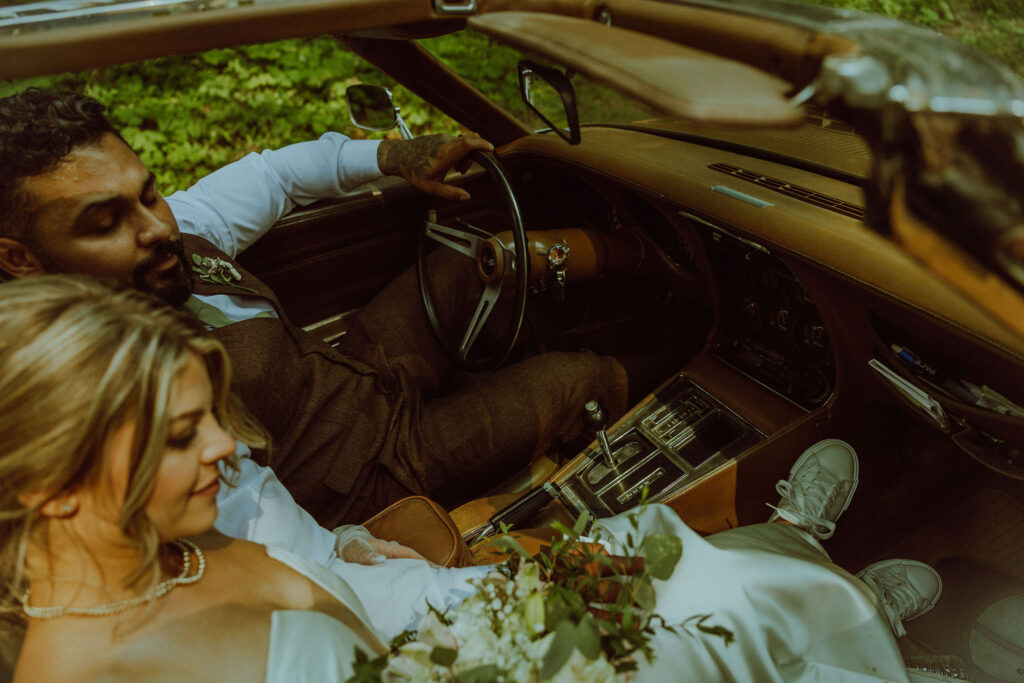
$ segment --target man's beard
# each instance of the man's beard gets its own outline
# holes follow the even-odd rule
[[[152,254],[133,269],[133,284],[137,289],[154,294],[172,306],[180,306],[191,296],[194,286],[192,271],[187,266],[182,242],[178,239],[157,244]],[[152,269],[165,261],[171,255],[178,256],[179,268],[173,268],[158,275],[154,281],[147,280],[146,276]]]

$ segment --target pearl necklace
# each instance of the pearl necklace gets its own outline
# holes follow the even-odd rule
[[[107,616],[121,613],[147,602],[153,601],[163,596],[179,585],[185,585],[197,582],[205,573],[205,556],[196,544],[186,539],[179,539],[172,542],[183,552],[183,568],[178,576],[165,580],[143,595],[111,603],[85,608],[57,606],[34,607],[28,604],[30,592],[27,588],[21,600],[24,612],[29,617],[41,619],[50,619],[65,616]],[[198,561],[197,571],[193,576],[189,576],[191,568],[190,551],[195,553]]]

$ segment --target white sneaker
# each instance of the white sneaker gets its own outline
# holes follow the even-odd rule
[[[941,593],[942,585],[940,576],[932,567],[917,561],[901,559],[892,559],[871,564],[856,575],[865,582],[879,598],[880,605],[896,636],[900,637],[906,634],[902,621],[908,621],[925,613],[935,605]]]
[[[826,439],[811,446],[804,452],[792,467],[788,481],[779,481],[775,488],[782,498],[777,506],[768,505],[775,510],[770,520],[783,519],[803,529],[822,540],[830,538],[835,530],[835,522],[848,507],[858,482],[859,465],[855,451],[848,443],[837,439]]]

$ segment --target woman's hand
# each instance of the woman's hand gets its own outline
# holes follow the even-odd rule
[[[369,541],[370,546],[377,552],[386,558],[399,558],[416,559],[426,561],[426,558],[416,551],[400,544],[394,541],[387,541],[376,539]]]
[[[374,565],[383,563],[387,558],[401,558],[427,560],[423,556],[414,550],[396,543],[375,538],[370,532],[360,525],[346,525],[337,528],[332,532],[336,535],[335,550],[339,558],[346,562],[367,565]]]

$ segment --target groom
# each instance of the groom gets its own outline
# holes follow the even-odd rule
[[[544,451],[554,438],[571,438],[581,427],[582,406],[590,399],[600,399],[613,419],[626,409],[627,373],[615,359],[587,353],[548,353],[521,361],[454,393],[443,389],[454,367],[438,345],[419,302],[415,273],[408,270],[353,317],[337,350],[291,323],[272,291],[233,260],[294,207],[332,196],[386,174],[399,175],[424,191],[449,199],[469,199],[466,190],[443,182],[446,173],[472,150],[490,150],[492,145],[477,136],[430,136],[409,140],[355,141],[337,133],[277,150],[251,154],[165,199],[158,193],[154,176],[105,118],[103,104],[79,94],[31,88],[0,100],[0,269],[15,278],[62,272],[105,276],[151,292],[199,316],[229,351],[235,370],[234,388],[271,433],[275,449],[254,456],[272,467],[300,504],[328,527],[364,519],[393,501],[412,494],[451,493],[448,504],[465,500]],[[458,270],[443,273],[450,304],[472,288]],[[194,258],[205,276],[194,279]]]

